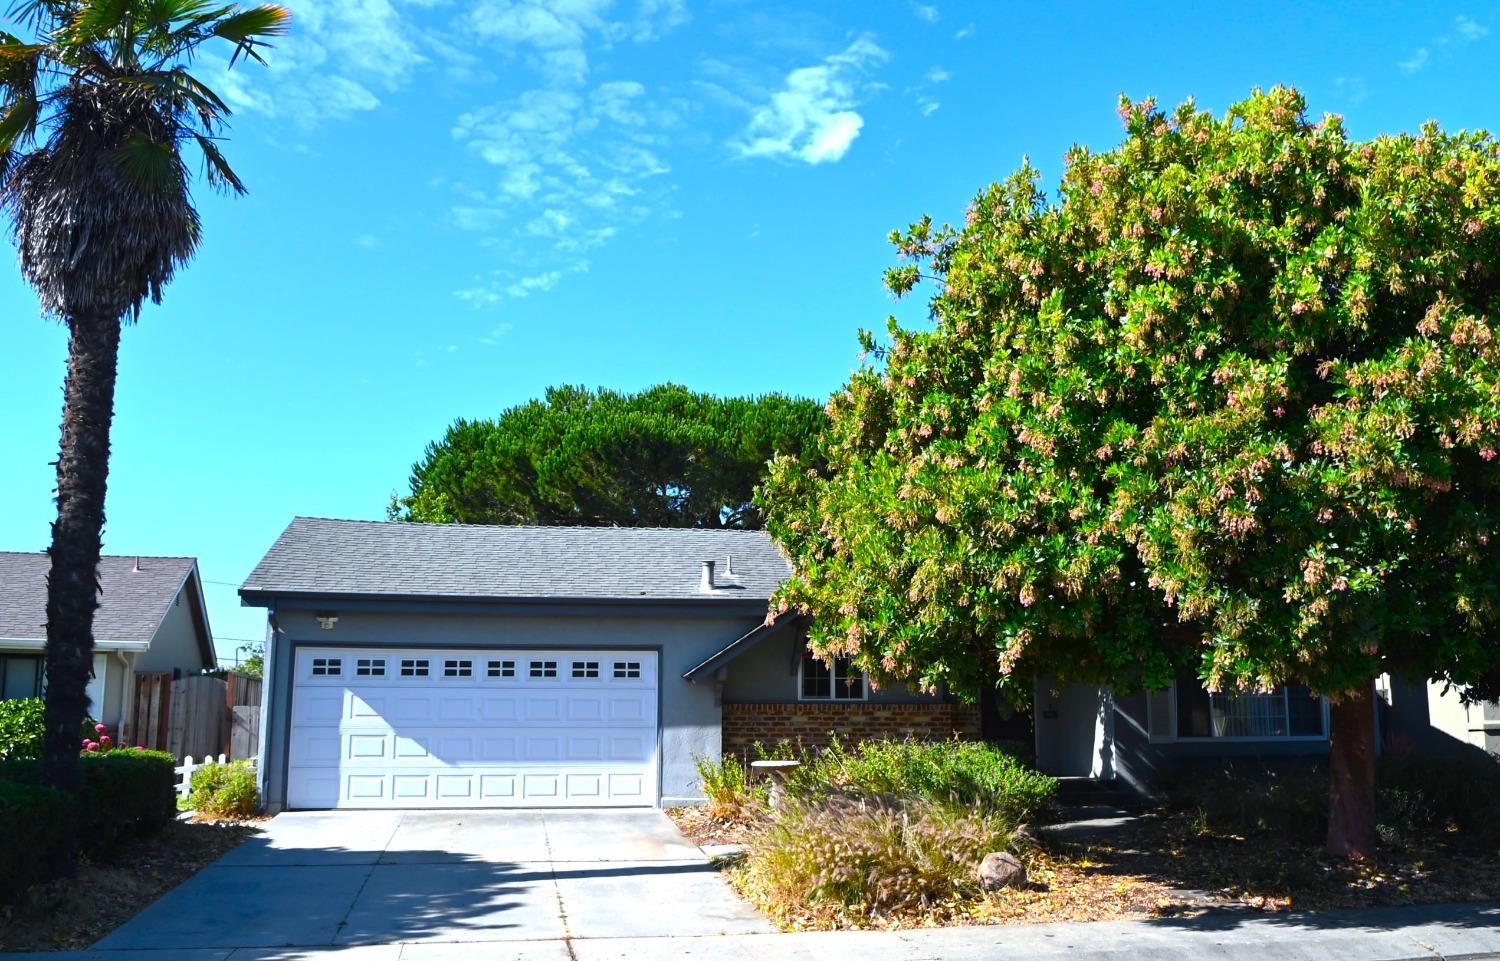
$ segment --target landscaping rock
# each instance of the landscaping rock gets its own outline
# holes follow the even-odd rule
[[[1023,887],[1027,882],[1027,874],[1025,866],[1014,856],[1007,852],[994,852],[985,856],[978,868],[978,880],[983,891],[991,892],[1009,888]]]

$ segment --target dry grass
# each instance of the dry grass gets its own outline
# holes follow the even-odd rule
[[[189,877],[258,831],[256,821],[175,820],[156,834],[122,844],[106,862],[84,862],[74,877],[35,885],[13,903],[0,909],[0,951],[57,951],[85,949]]]
[[[1032,923],[1182,916],[1222,910],[1264,913],[1500,899],[1500,850],[1477,848],[1450,835],[1385,848],[1377,863],[1344,863],[1326,857],[1319,846],[1265,836],[1248,837],[1204,831],[1200,823],[1183,814],[1160,810],[1109,836],[1072,842],[1043,838],[1020,852],[1032,882],[1028,888],[939,901],[920,910],[839,921],[771,902],[753,874],[740,866],[726,875],[742,896],[790,930],[841,927],[898,929],[940,925]],[[761,829],[762,821],[723,822],[692,808],[669,812],[696,843],[747,843]]]

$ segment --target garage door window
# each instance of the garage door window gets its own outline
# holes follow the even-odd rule
[[[555,678],[557,675],[557,661],[531,661],[529,667],[529,673],[531,678]]]
[[[425,659],[402,659],[400,674],[404,677],[426,677],[429,673],[429,661]]]
[[[356,663],[356,676],[365,677],[384,677],[386,672],[384,658],[357,658]]]
[[[473,661],[466,659],[449,659],[444,661],[444,677],[471,677]]]
[[[515,662],[511,660],[489,660],[487,666],[487,676],[493,678],[510,678],[515,676]]]
[[[639,661],[616,661],[613,665],[613,677],[617,679],[638,679],[641,675],[641,666]]]
[[[574,661],[572,664],[572,677],[577,678],[599,678],[599,661]]]
[[[313,676],[341,676],[341,658],[313,658],[312,672]]]

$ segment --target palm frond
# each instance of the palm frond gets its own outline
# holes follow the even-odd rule
[[[228,188],[239,194],[244,194],[246,189],[243,183],[230,166],[227,160],[211,138],[195,133],[194,135],[205,157],[205,171],[208,182],[216,188]]]
[[[20,95],[10,102],[0,119],[0,150],[8,153],[18,146],[26,144],[34,135],[39,113],[39,105],[35,94]]]
[[[77,0],[22,0],[12,3],[6,12],[9,18],[26,26],[40,34],[47,34],[59,25],[70,21],[76,11]]]
[[[128,136],[117,153],[117,159],[123,176],[143,190],[154,192],[180,187],[185,178],[181,157],[175,143],[163,143],[138,133]]]
[[[218,22],[213,29],[213,34],[235,43],[235,51],[231,58],[231,66],[243,55],[262,63],[266,63],[255,48],[269,45],[258,38],[268,36],[282,36],[289,30],[291,14],[287,8],[276,4],[262,4],[255,7],[240,11]]]

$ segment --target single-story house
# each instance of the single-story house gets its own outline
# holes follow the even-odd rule
[[[877,689],[845,660],[828,665],[809,656],[797,617],[767,621],[767,602],[790,568],[764,532],[724,530],[432,525],[296,518],[240,588],[243,603],[269,609],[262,715],[261,793],[269,810],[320,808],[674,805],[702,798],[694,761],[786,738],[816,738],[835,728],[856,739],[875,735],[943,737],[977,733],[978,717],[971,707],[890,684]]]
[[[828,664],[811,656],[799,616],[767,617],[769,598],[791,571],[784,557],[762,531],[434,525],[298,518],[283,532],[240,589],[243,603],[269,609],[260,773],[267,809],[675,805],[702,799],[695,761],[786,739],[817,743],[832,729],[850,741],[877,736],[936,738],[979,735],[975,708],[894,684],[876,686],[843,658]],[[1328,749],[1328,704],[1295,685],[1264,695],[1212,695],[1186,677],[1169,691],[1117,694],[1107,688],[1037,682],[1034,712],[1037,764],[1046,773],[1115,780],[1143,789],[1182,765],[1238,757],[1257,761],[1324,756]],[[1425,750],[1459,738],[1413,705],[1436,696],[1427,685],[1386,685],[1382,717]]]
[[[192,557],[101,556],[98,572],[101,593],[94,621],[95,649],[92,678],[88,687],[91,715],[117,732],[120,743],[131,743],[134,679],[139,672],[193,672],[217,666],[197,562]],[[51,561],[46,553],[0,552],[0,699],[38,697],[43,693],[47,579]]]

